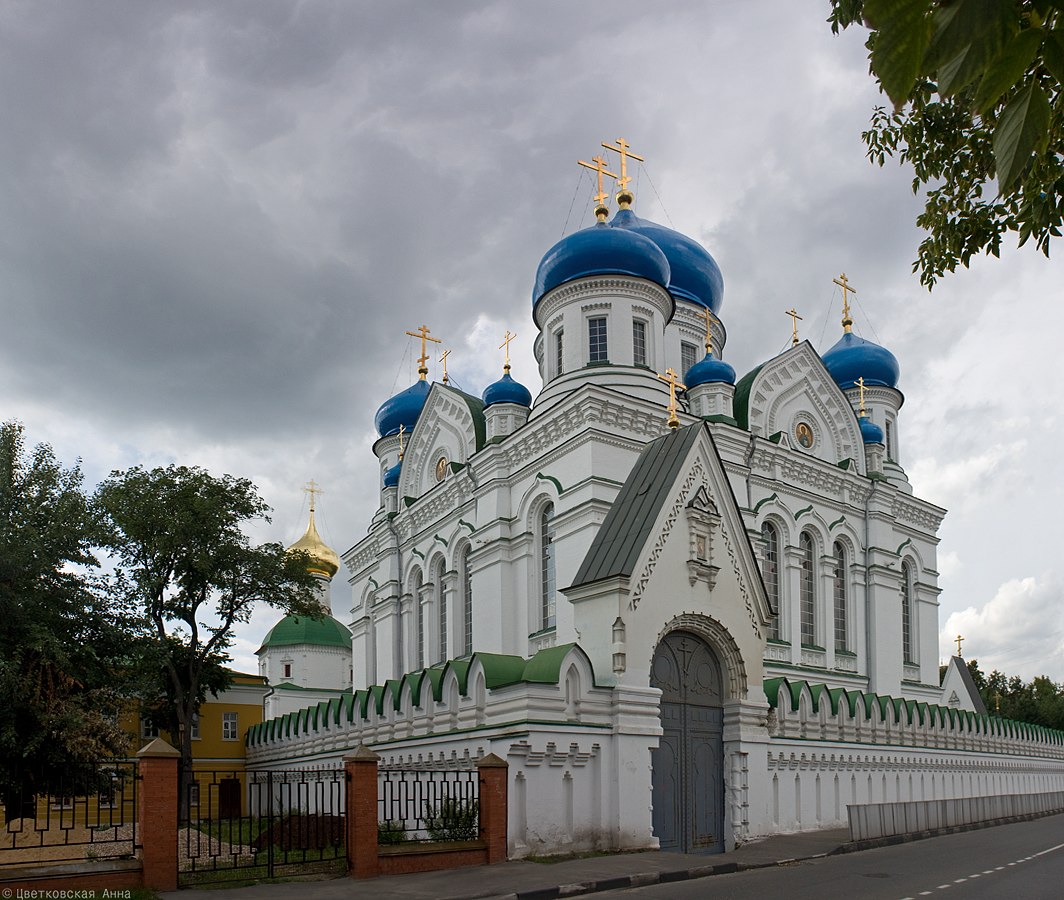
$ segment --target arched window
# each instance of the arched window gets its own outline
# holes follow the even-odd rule
[[[801,644],[806,645],[816,645],[816,635],[814,563],[814,546],[812,537],[806,532],[802,532],[799,539],[800,563],[800,624]]]
[[[902,637],[903,659],[905,663],[915,663],[915,658],[913,636],[913,611],[912,607],[913,589],[912,567],[906,560],[902,565]]]
[[[433,569],[433,595],[437,604],[438,618],[438,639],[436,661],[441,664],[447,661],[448,616],[447,603],[444,588],[444,565],[441,559]]]
[[[836,541],[833,546],[834,566],[833,591],[835,651],[848,651],[848,606],[847,583],[847,563],[845,546],[840,542]]]
[[[463,640],[462,655],[467,656],[471,655],[473,651],[473,611],[471,557],[471,547],[467,546],[463,552],[461,566],[462,589],[463,627]]]
[[[414,581],[413,597],[416,633],[415,650],[415,668],[420,669],[424,667],[425,661],[426,642],[424,612],[422,604],[423,585],[422,576],[419,572]],[[401,668],[406,664],[401,663]]]
[[[539,541],[540,545],[541,593],[541,627],[545,629],[556,627],[556,590],[554,508],[553,504],[547,504],[541,513]]]
[[[766,521],[761,528],[762,537],[765,543],[765,552],[763,566],[763,579],[771,606],[777,611],[770,627],[770,637],[778,639],[780,635],[779,623],[780,611],[780,589],[779,572],[780,544],[779,533],[775,525]]]

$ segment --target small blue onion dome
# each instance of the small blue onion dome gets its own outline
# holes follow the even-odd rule
[[[736,372],[730,364],[714,356],[708,352],[704,358],[687,370],[683,380],[688,390],[699,385],[711,383],[725,383],[734,385],[736,378]]]
[[[397,464],[387,470],[383,476],[383,485],[385,488],[398,486],[402,464],[401,459]]]
[[[420,379],[410,387],[394,396],[381,405],[375,416],[375,424],[378,434],[383,437],[398,433],[401,425],[407,433],[412,431],[426,400],[430,387],[427,381]]]
[[[860,416],[859,423],[862,437],[864,444],[884,444],[884,431],[867,416]]]
[[[564,283],[587,276],[605,274],[618,274],[644,278],[665,287],[669,284],[670,274],[669,263],[665,255],[653,241],[631,230],[613,228],[604,222],[599,222],[594,225],[576,232],[564,238],[547,251],[538,267],[533,294],[533,306],[546,293]]]
[[[669,263],[670,277],[667,287],[673,296],[707,307],[716,314],[722,305],[724,294],[724,281],[719,266],[707,250],[691,238],[659,224],[637,217],[631,209],[621,208],[609,224],[613,227],[631,231],[647,237],[661,249]]]
[[[863,378],[865,386],[884,386],[896,389],[900,374],[900,369],[897,359],[889,350],[847,331],[838,342],[822,355],[822,361],[835,382],[844,390],[856,386],[858,378]]]
[[[531,406],[532,399],[530,391],[523,385],[518,382],[507,372],[497,381],[491,384],[484,390],[482,397],[485,408],[498,403],[514,403],[527,407]]]

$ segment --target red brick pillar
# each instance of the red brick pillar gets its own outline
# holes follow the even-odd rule
[[[508,763],[494,754],[488,754],[477,762],[479,786],[479,838],[487,844],[487,863],[504,862],[508,853],[507,836],[508,808],[507,804],[508,778]]]
[[[137,753],[140,780],[137,824],[137,836],[142,848],[143,887],[159,891],[177,890],[178,851],[178,769],[180,752],[163,740],[157,737]]]
[[[345,809],[348,870],[349,878],[373,878],[379,874],[378,842],[378,755],[361,743],[353,752],[343,758],[346,784]]]

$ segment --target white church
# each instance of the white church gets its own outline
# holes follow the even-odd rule
[[[535,275],[531,309],[541,385],[534,397],[508,370],[478,397],[426,377],[431,330],[421,326],[420,379],[382,404],[376,416],[381,502],[365,536],[338,559],[310,526],[302,541],[324,582],[343,569],[352,591],[348,625],[280,622],[258,652],[273,687],[267,721],[248,732],[248,769],[332,765],[361,743],[390,765],[454,768],[493,752],[509,763],[510,857],[598,849],[647,848],[713,852],[771,833],[843,826],[850,804],[1064,790],[1064,735],[988,716],[961,659],[939,678],[937,533],[946,510],[915,496],[905,474],[899,363],[888,350],[854,334],[845,274],[840,339],[822,355],[796,335],[790,348],[740,377],[724,358],[723,277],[712,256],[693,239],[637,216],[627,178],[628,145],[619,140],[620,188],[611,218],[598,157],[597,224],[571,234],[546,251]]]

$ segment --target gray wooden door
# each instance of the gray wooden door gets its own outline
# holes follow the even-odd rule
[[[724,852],[724,811],[723,802],[722,684],[720,665],[710,646],[698,636],[685,632],[673,632],[666,636],[657,649],[652,664],[651,685],[662,690],[661,715],[663,734],[658,748],[652,752],[653,782],[653,828],[663,850],[678,852]]]

